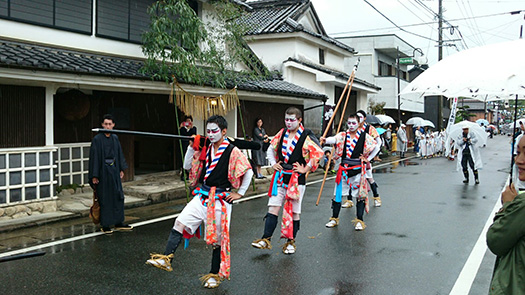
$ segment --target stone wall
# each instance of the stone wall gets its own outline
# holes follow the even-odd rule
[[[53,212],[57,211],[57,200],[51,200],[49,201],[44,201],[24,204],[12,205],[13,206],[0,207],[0,221],[5,220],[20,218],[45,213]]]

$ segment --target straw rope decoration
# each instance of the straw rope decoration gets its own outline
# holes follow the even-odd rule
[[[226,115],[230,110],[234,109],[239,105],[239,101],[236,87],[223,94],[218,97],[200,96],[190,93],[185,90],[175,81],[172,85],[172,88],[169,99],[169,103],[173,103],[174,95],[177,100],[177,104],[181,111],[186,114],[190,114],[194,117],[205,119],[212,115]]]

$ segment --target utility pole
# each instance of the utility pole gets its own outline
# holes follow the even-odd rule
[[[439,7],[438,12],[438,18],[439,16],[438,24],[439,28],[438,29],[439,38],[438,39],[438,62],[442,59],[443,49],[443,19],[442,0],[439,0],[438,3]],[[441,130],[443,127],[443,96],[439,96],[438,99],[438,117],[437,128]]]
[[[401,112],[400,107],[401,103],[400,94],[400,65],[399,61],[400,57],[399,51],[399,47],[397,47],[396,69],[397,87],[397,96],[398,116],[398,123],[400,127],[402,123],[401,118]]]

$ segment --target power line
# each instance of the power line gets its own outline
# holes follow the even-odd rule
[[[477,23],[476,19],[472,19],[475,25],[478,30],[479,36],[484,46],[485,42],[483,38],[481,30],[479,29],[479,25]],[[472,7],[469,0],[467,0],[467,2],[470,12],[471,15],[474,16],[474,11],[473,13]]]
[[[437,40],[434,40],[422,35],[418,34],[408,31],[403,28],[399,26],[391,20],[385,15],[381,12],[374,6],[366,0],[362,0],[370,6],[382,16],[386,19],[396,27],[402,31],[408,33],[425,39],[429,39],[437,42]]]
[[[404,28],[418,26],[427,25],[438,24],[437,20],[432,22],[418,23],[414,24],[404,25],[393,27],[387,27],[372,29],[367,29],[351,31],[341,32],[331,33],[331,35],[350,34],[370,31],[385,30],[402,27]],[[525,10],[519,10],[517,11],[507,12],[492,14],[473,17],[467,18],[462,18],[452,19],[449,21],[461,21],[469,19],[490,17],[499,16],[507,14],[525,12]]]

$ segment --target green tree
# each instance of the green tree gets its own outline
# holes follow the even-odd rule
[[[381,114],[385,114],[384,109],[385,104],[386,106],[386,102],[380,102],[376,103],[374,100],[370,100],[369,103],[369,108],[372,115]]]
[[[188,4],[186,0],[165,0],[156,2],[147,9],[150,16],[150,29],[141,36],[143,41],[142,50],[147,58],[144,65],[143,72],[149,74],[156,80],[172,81],[172,75],[184,83],[202,85],[210,85],[221,88],[226,88],[228,81],[251,78],[257,74],[253,71],[234,72],[236,64],[249,62],[251,53],[243,38],[247,28],[238,21],[244,12],[242,7],[227,0],[214,0],[207,2],[211,7],[212,12],[201,19]]]
[[[457,108],[455,122],[456,123],[466,120],[471,117],[475,117],[475,114],[473,114],[469,113],[469,108],[471,108],[467,105],[463,106],[458,106]]]

